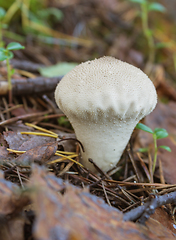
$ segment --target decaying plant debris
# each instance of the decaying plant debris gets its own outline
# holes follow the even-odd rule
[[[175,74],[174,61],[176,50],[172,27],[167,26],[175,26],[171,19],[167,15],[151,14],[150,25],[154,33],[153,38],[156,43],[160,42],[166,45],[169,41],[167,35],[171,36],[170,45],[164,48],[156,49],[154,62],[148,62],[147,40],[141,33],[141,24],[136,11],[138,6],[132,4],[127,0],[95,1],[76,0],[74,1],[46,1],[46,8],[53,7],[60,9],[64,15],[64,21],[60,23],[53,23],[52,29],[48,27],[39,29],[38,25],[33,24],[35,31],[49,31],[53,38],[52,45],[46,43],[52,39],[45,36],[28,35],[22,44],[26,46],[24,50],[15,52],[15,58],[11,60],[11,66],[16,69],[12,76],[13,94],[12,104],[9,104],[7,94],[8,88],[0,89],[0,144],[0,240],[17,239],[21,240],[28,239],[68,239],[72,240],[103,239],[175,239],[175,221],[176,189],[175,180],[176,118],[175,114],[176,106]],[[169,153],[160,148],[158,154],[158,160],[155,173],[152,172],[153,144],[151,137],[146,133],[138,130],[134,130],[132,137],[118,165],[106,174],[90,158],[90,161],[99,173],[95,174],[82,166],[79,159],[80,149],[85,147],[75,139],[74,131],[63,113],[57,108],[53,95],[55,87],[60,80],[62,76],[46,77],[40,75],[40,68],[53,65],[59,62],[80,62],[100,57],[105,55],[109,55],[130,63],[144,70],[151,78],[157,90],[160,101],[153,113],[144,119],[145,124],[152,128],[165,128],[169,134],[168,138],[159,140],[159,144],[169,146],[173,152]],[[7,78],[7,70],[5,64],[1,62],[0,69],[0,86],[5,86]],[[137,150],[141,148],[149,147],[148,153],[141,153]],[[5,36],[3,41],[7,44],[12,40]],[[18,32],[14,23],[11,31]]]

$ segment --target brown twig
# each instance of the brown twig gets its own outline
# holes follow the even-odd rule
[[[137,167],[131,154],[129,149],[127,149],[128,154],[134,169],[138,182],[140,182],[140,178]]]
[[[56,87],[59,81],[61,80],[62,76],[58,77],[56,77],[50,78],[42,77],[23,79],[13,79],[11,80],[12,86],[12,91],[13,95],[28,95],[41,93],[52,92]],[[6,81],[0,81],[0,95],[3,95],[8,94],[8,82]]]
[[[93,164],[95,168],[101,175],[106,177],[106,179],[110,179],[110,177],[98,167],[98,166],[91,158],[87,159],[89,160],[89,162]]]
[[[154,213],[156,208],[161,206],[164,205],[173,203],[176,204],[176,192],[172,192],[161,196],[154,195],[150,195],[153,196],[150,201],[145,203],[145,204],[134,209],[124,214],[123,220],[126,221],[134,221],[138,219],[139,219],[138,221],[142,224],[144,224],[149,217]]]
[[[52,112],[51,110],[47,110],[47,111],[35,113],[32,113],[19,116],[8,119],[1,122],[0,121],[0,126],[5,126],[3,125],[11,124],[19,120],[25,120],[30,118],[37,117],[43,115],[48,114]]]

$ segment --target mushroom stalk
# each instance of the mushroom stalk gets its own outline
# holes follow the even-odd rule
[[[130,138],[132,132],[139,120],[133,121],[135,120],[128,121],[128,123],[124,120],[116,120],[109,122],[105,118],[103,122],[93,123],[85,122],[81,122],[81,124],[77,123],[76,122],[72,123],[74,130],[75,128],[75,133],[78,139],[80,140],[84,147],[84,153],[81,149],[82,162],[86,168],[90,169],[91,171],[95,172],[94,166],[88,160],[90,157],[99,167],[100,165],[102,171],[106,172],[114,167],[115,167],[121,156]]]

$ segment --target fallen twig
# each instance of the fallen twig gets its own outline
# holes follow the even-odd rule
[[[151,200],[140,206],[124,214],[123,220],[126,221],[136,221],[138,218],[138,222],[142,224],[145,224],[146,220],[155,212],[155,209],[163,205],[172,203],[176,204],[176,192],[172,192],[161,196],[155,195],[151,195]]]
[[[47,111],[35,113],[26,114],[11,118],[0,122],[0,126],[5,126],[3,125],[11,124],[19,120],[23,120],[26,119],[24,120],[35,117],[40,116],[51,113],[53,111],[51,110],[47,110]]]
[[[58,83],[61,79],[62,78],[61,76],[59,77],[48,78],[42,77],[33,78],[23,79],[12,79],[12,91],[13,95],[26,95],[45,92],[45,93],[48,92],[54,91]],[[0,95],[4,95],[8,94],[8,82],[6,81],[0,81]]]
[[[35,63],[28,61],[23,60],[11,59],[10,62],[10,64],[12,64],[14,68],[20,69],[31,72],[40,72],[37,70],[40,70],[38,69],[45,66],[42,64]]]

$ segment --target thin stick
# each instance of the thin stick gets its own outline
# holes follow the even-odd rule
[[[160,176],[160,180],[162,184],[165,184],[165,182],[163,170],[162,163],[161,159],[157,159],[159,160],[159,168]]]
[[[24,120],[30,118],[39,116],[51,113],[52,112],[51,110],[47,110],[47,111],[37,113],[27,114],[11,118],[7,120],[5,120],[1,122],[0,121],[0,126],[5,126],[3,125],[11,124],[19,120]]]
[[[111,204],[107,195],[107,193],[105,189],[103,181],[102,182],[102,186],[106,200],[109,206],[111,206]]]

